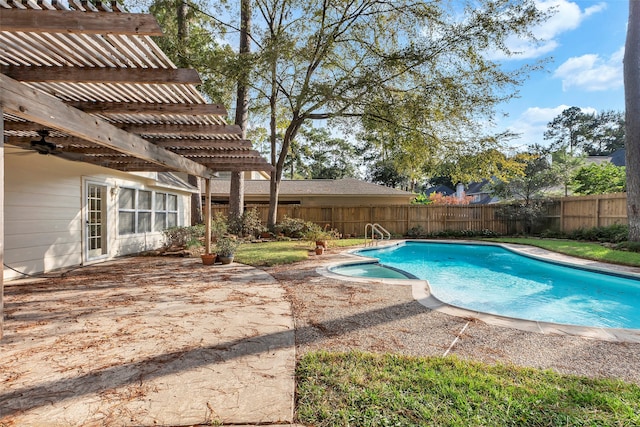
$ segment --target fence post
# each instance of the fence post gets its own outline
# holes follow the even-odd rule
[[[331,229],[335,229],[334,216],[334,206],[332,206],[331,209]]]
[[[598,227],[600,226],[600,202],[601,200],[599,196],[596,200],[595,209],[595,226]]]

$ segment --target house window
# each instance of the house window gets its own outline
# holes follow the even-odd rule
[[[143,233],[154,231],[161,231],[170,227],[177,226],[178,210],[178,206],[177,195],[166,193],[155,193],[151,191],[133,189],[129,188],[121,188],[119,194],[119,217],[118,234],[121,235]]]
[[[178,215],[177,208],[177,196],[173,194],[161,193],[155,193],[154,212],[154,231],[161,231],[168,228],[177,226],[177,219]]]
[[[135,207],[135,196],[136,190],[124,188],[119,191],[119,219],[118,234],[122,235],[125,234],[132,234],[136,232]]]

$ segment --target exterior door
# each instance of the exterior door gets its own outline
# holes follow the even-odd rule
[[[86,201],[85,236],[86,258],[88,260],[98,259],[107,255],[107,243],[106,200],[107,187],[105,186],[92,183],[87,183],[86,190]]]

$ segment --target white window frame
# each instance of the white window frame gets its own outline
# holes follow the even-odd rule
[[[168,227],[170,216],[175,216],[175,226],[179,225],[179,195],[174,193],[149,190],[141,188],[129,187],[121,187],[118,197],[118,236],[127,236],[158,232],[161,232]],[[122,212],[127,213],[133,213],[133,232],[128,231],[123,233],[120,228],[120,221]],[[133,191],[133,208],[122,208],[120,205],[120,197],[122,197],[123,191]],[[140,192],[149,192],[151,195],[151,202],[150,209],[140,208]],[[140,230],[140,213],[146,213],[150,214],[150,227],[148,231]],[[164,223],[161,229],[157,229],[156,224],[156,214],[164,214]],[[156,199],[158,195],[164,195],[164,205],[162,209],[156,208]],[[171,207],[169,202],[172,197],[175,201],[175,209]]]
[[[159,232],[171,227],[178,226],[178,195],[173,193],[165,192],[154,192],[153,201],[153,230]],[[157,200],[159,196],[164,196],[164,202],[162,208],[158,208]],[[162,224],[159,230],[157,221],[158,214],[162,214],[164,223]],[[169,201],[173,198],[175,201],[175,209],[171,208]],[[170,216],[175,215],[175,223],[170,226]]]

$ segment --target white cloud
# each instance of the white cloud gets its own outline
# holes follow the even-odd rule
[[[558,67],[554,72],[553,77],[561,79],[564,92],[573,87],[590,91],[601,91],[615,89],[622,87],[623,83],[623,68],[622,59],[624,55],[624,47],[622,47],[607,59],[603,58],[599,55],[595,54],[589,54],[570,58]]]
[[[599,3],[593,6],[592,6],[585,9],[585,16],[590,16],[590,15],[598,13],[603,10],[607,7],[606,3]]]
[[[529,145],[536,144],[540,144],[544,145],[548,142],[544,140],[544,133],[547,127],[547,124],[564,111],[571,107],[566,105],[561,105],[549,108],[535,107],[530,107],[517,118],[513,123],[509,125],[508,130],[515,133],[520,134],[520,138],[511,141],[511,147],[521,149]],[[597,110],[591,107],[580,107],[584,113],[597,113]]]
[[[532,34],[541,42],[535,43],[518,38],[511,38],[507,41],[507,45],[512,51],[520,53],[515,57],[495,56],[491,59],[525,59],[538,58],[551,52],[561,45],[556,39],[562,33],[577,29],[584,20],[584,19],[601,11],[607,8],[605,3],[599,3],[582,11],[576,3],[565,0],[540,0],[536,2],[538,9],[545,11],[551,10],[553,14],[549,19],[540,25],[532,29]]]

